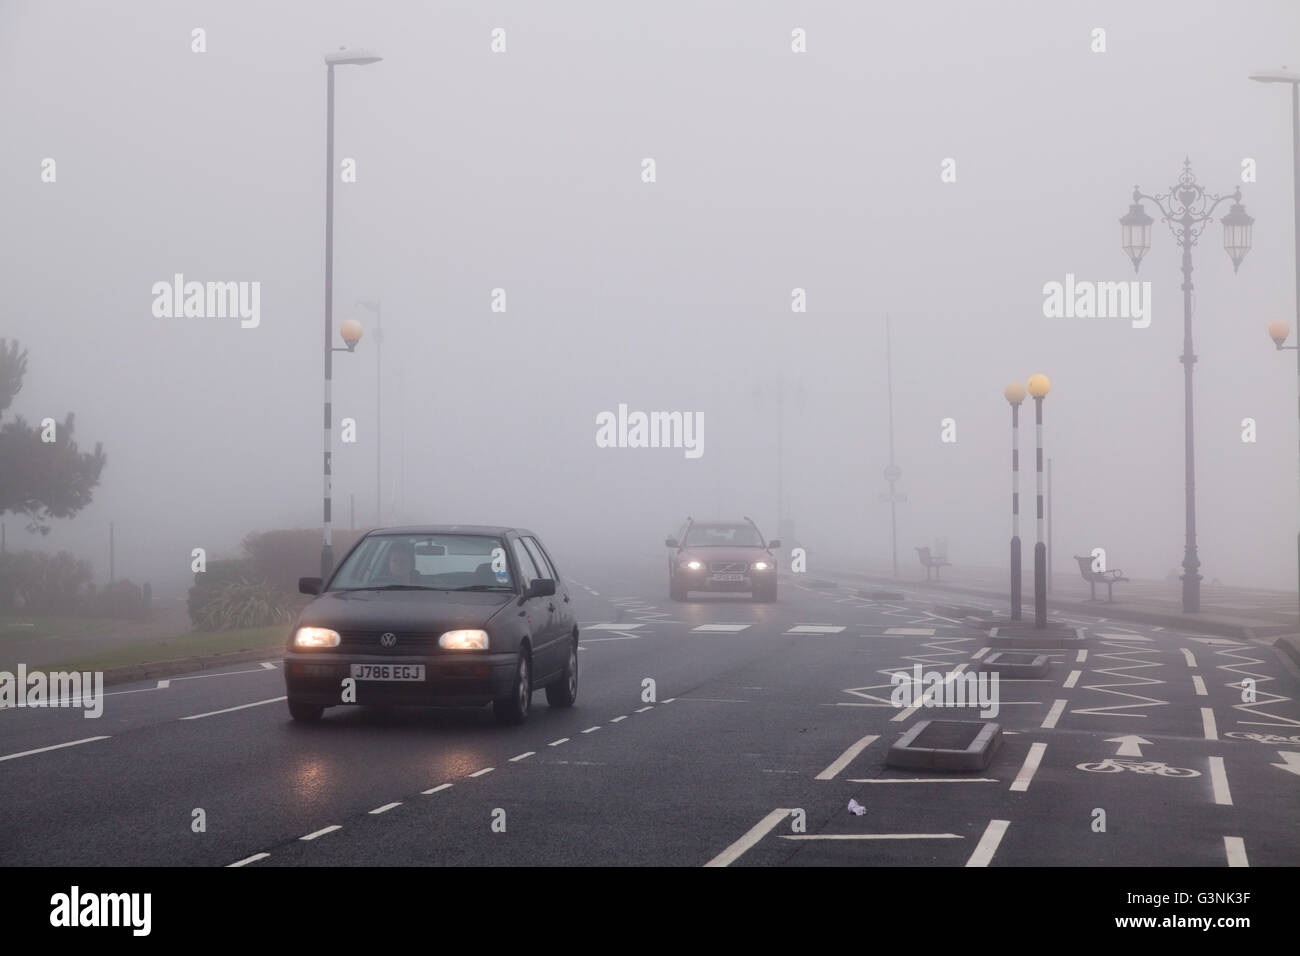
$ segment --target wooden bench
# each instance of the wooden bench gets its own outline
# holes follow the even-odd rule
[[[929,547],[917,547],[916,550],[921,563],[926,570],[926,582],[930,581],[930,570],[934,568],[936,580],[941,580],[940,573],[940,569],[945,566],[951,566],[950,562],[943,558],[939,557],[932,557],[931,550]]]
[[[1090,585],[1092,595],[1090,600],[1097,601],[1095,589],[1097,582],[1106,584],[1108,591],[1107,603],[1113,603],[1112,583],[1129,581],[1130,579],[1122,576],[1122,572],[1118,569],[1098,572],[1092,570],[1093,557],[1089,556],[1074,556],[1079,565],[1081,575]]]

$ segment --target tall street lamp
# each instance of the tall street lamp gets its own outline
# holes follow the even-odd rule
[[[1200,606],[1200,579],[1195,530],[1194,439],[1193,416],[1193,366],[1196,361],[1192,339],[1192,249],[1220,204],[1231,199],[1230,211],[1221,220],[1224,230],[1224,247],[1231,259],[1235,273],[1251,245],[1253,218],[1246,214],[1239,189],[1229,196],[1210,195],[1196,180],[1187,159],[1175,185],[1165,193],[1154,196],[1144,194],[1135,186],[1130,212],[1121,218],[1123,247],[1132,259],[1136,273],[1143,257],[1150,248],[1150,229],[1153,221],[1142,205],[1143,200],[1153,201],[1182,249],[1184,324],[1183,355],[1179,358],[1185,369],[1185,544],[1182,600],[1184,613],[1198,613]]]
[[[1044,536],[1043,460],[1042,411],[1043,400],[1050,390],[1050,380],[1044,374],[1035,374],[1028,379],[1027,390],[1035,401],[1036,433],[1036,477],[1037,481],[1036,536],[1034,559],[1035,628],[1045,628],[1047,621],[1046,590],[1046,547]]]
[[[1010,556],[1011,564],[1011,573],[1010,616],[1013,621],[1021,621],[1021,599],[1022,577],[1019,500],[1018,410],[1026,395],[1026,388],[1018,382],[1014,382],[1005,387],[1004,396],[1011,407],[1012,419],[1012,532]]]
[[[333,226],[334,180],[334,70],[337,65],[366,65],[382,60],[380,56],[364,51],[351,51],[341,48],[324,56],[327,69],[326,215],[325,278],[324,393],[323,516],[323,544],[321,558],[321,577],[326,580],[333,569],[333,558],[331,529],[332,383],[333,326],[332,317]],[[347,345],[347,351],[352,351],[361,335],[361,324],[355,320],[346,320],[340,330]]]
[[[1262,71],[1251,75],[1250,79],[1265,83],[1289,83],[1291,87],[1293,157],[1293,192],[1296,264],[1295,274],[1297,322],[1300,327],[1300,74],[1283,70]],[[1292,349],[1297,351],[1297,372],[1300,376],[1300,347],[1283,345],[1289,334],[1288,324],[1280,319],[1270,324],[1269,334],[1279,350]],[[1297,537],[1297,569],[1300,576],[1300,533]]]

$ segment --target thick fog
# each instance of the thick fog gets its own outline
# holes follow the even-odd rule
[[[325,53],[345,46],[376,51],[382,62],[336,68],[334,324],[358,318],[366,330],[354,353],[334,352],[334,517],[337,528],[388,523],[463,522],[526,525],[546,539],[563,567],[657,552],[685,518],[749,516],[776,538],[779,488],[810,567],[889,565],[887,315],[891,317],[900,566],[919,574],[913,547],[946,537],[954,566],[1004,564],[1010,530],[1010,414],[1003,387],[1046,373],[1045,454],[1052,459],[1055,569],[1098,546],[1129,576],[1163,578],[1182,561],[1184,464],[1180,248],[1152,204],[1151,248],[1137,276],[1119,240],[1133,188],[1166,193],[1189,156],[1198,179],[1216,195],[1240,189],[1254,222],[1253,247],[1235,276],[1216,220],[1194,250],[1198,533],[1205,582],[1294,587],[1298,470],[1295,355],[1274,351],[1266,324],[1296,318],[1289,89],[1249,82],[1251,71],[1299,65],[1300,7],[1291,0],[1230,4],[1201,0],[1136,3],[476,3],[428,3],[0,3],[0,257],[5,295],[0,332],[29,350],[26,384],[9,412],[34,421],[73,413],[82,450],[102,441],[108,462],[91,505],[41,538],[6,514],[7,548],[68,549],[94,560],[97,580],[107,581],[109,522],[116,526],[116,572],[172,597],[187,586],[191,549],[232,556],[248,531],[321,525],[326,95]],[[597,446],[597,417],[620,408],[703,415],[700,451]],[[1150,281],[1151,319],[1045,317],[1045,283]],[[257,326],[233,317],[156,317],[153,286],[188,281],[261,283]],[[1022,537],[1033,542],[1033,405],[1022,406]],[[382,501],[376,505],[376,384],[382,389]],[[359,300],[382,302],[382,375],[378,380],[375,316]],[[342,419],[356,420],[356,442],[342,442]],[[1244,418],[1255,419],[1257,441],[1242,441]]]

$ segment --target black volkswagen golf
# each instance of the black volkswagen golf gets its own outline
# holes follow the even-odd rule
[[[572,604],[559,572],[537,537],[526,529],[476,526],[430,526],[372,530],[356,542],[328,580],[301,578],[300,591],[318,596],[302,610],[289,641],[284,666],[289,712],[296,721],[318,721],[326,707],[343,704],[474,706],[491,702],[498,720],[515,724],[527,719],[533,692],[544,687],[550,707],[571,707],[576,699],[579,636]]]

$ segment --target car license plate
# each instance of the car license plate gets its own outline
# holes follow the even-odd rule
[[[351,664],[351,678],[358,680],[393,681],[423,681],[425,677],[425,666],[410,664]]]
[[[711,574],[711,580],[721,582],[744,582],[745,576],[741,574]]]

